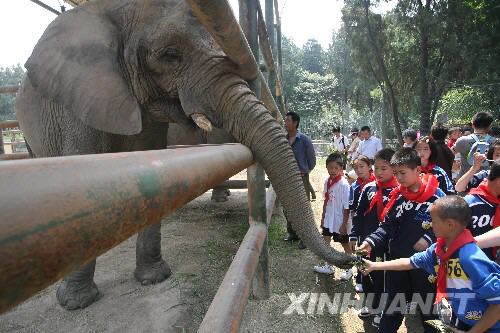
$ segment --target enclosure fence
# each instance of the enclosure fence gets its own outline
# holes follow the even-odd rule
[[[275,203],[276,195],[271,185],[267,191],[264,169],[254,161],[251,150],[240,144],[194,146],[152,151],[42,158],[0,162],[0,212],[0,314],[27,299],[73,270],[112,248],[146,227],[157,222],[178,208],[239,172],[247,168],[249,228],[199,328],[199,332],[234,332],[238,330],[244,310],[250,294],[258,300],[270,297],[267,233]],[[265,0],[265,20],[259,0],[239,0],[239,24],[226,0],[186,0],[199,20],[206,28],[231,60],[238,65],[251,88],[277,120],[282,122],[285,108],[282,83],[281,29],[277,0]],[[0,138],[4,139],[1,130],[18,130],[19,123],[15,121],[0,122]],[[2,160],[27,157],[26,153],[3,154],[3,148],[0,154]],[[16,93],[18,86],[0,87],[0,93]],[[265,65],[259,67],[259,46]]]

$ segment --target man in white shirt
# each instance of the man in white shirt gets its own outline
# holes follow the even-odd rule
[[[332,145],[339,153],[346,154],[349,146],[349,142],[347,138],[341,132],[340,127],[334,127],[333,130]]]
[[[377,152],[383,148],[381,142],[381,140],[371,135],[371,130],[369,126],[362,126],[360,134],[362,139],[364,139],[360,143],[357,151],[359,155],[363,155],[369,158],[373,163],[374,157]]]

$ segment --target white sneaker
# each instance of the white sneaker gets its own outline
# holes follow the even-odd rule
[[[376,314],[378,315],[375,315],[372,321],[372,326],[378,328],[379,328],[380,324],[381,318],[382,315],[380,314]]]
[[[363,292],[363,288],[362,284],[357,284],[356,283],[355,288],[356,293],[361,293]]]
[[[324,264],[326,265],[320,266],[318,265],[313,268],[315,272],[328,275],[331,275],[335,273],[335,268],[332,266],[326,263]]]
[[[367,317],[371,315],[371,313],[370,309],[366,306],[365,306],[359,310],[358,315],[359,317],[364,318],[362,317]]]
[[[340,277],[340,279],[346,281],[351,279],[353,275],[352,269],[347,269],[343,271]]]

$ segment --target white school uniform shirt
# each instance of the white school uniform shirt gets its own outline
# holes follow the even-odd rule
[[[350,187],[344,176],[339,181],[332,186],[329,191],[329,200],[325,208],[325,212],[324,221],[322,221],[322,226],[327,229],[332,233],[339,233],[340,227],[342,225],[343,219],[344,210],[349,208],[349,195]],[[328,177],[324,182],[323,196],[324,198],[327,189]]]

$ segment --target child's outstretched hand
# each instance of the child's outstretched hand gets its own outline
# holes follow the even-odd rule
[[[367,275],[372,271],[374,270],[373,264],[375,264],[371,261],[366,259],[361,259],[363,260],[363,264],[358,267],[362,274],[366,276]]]

